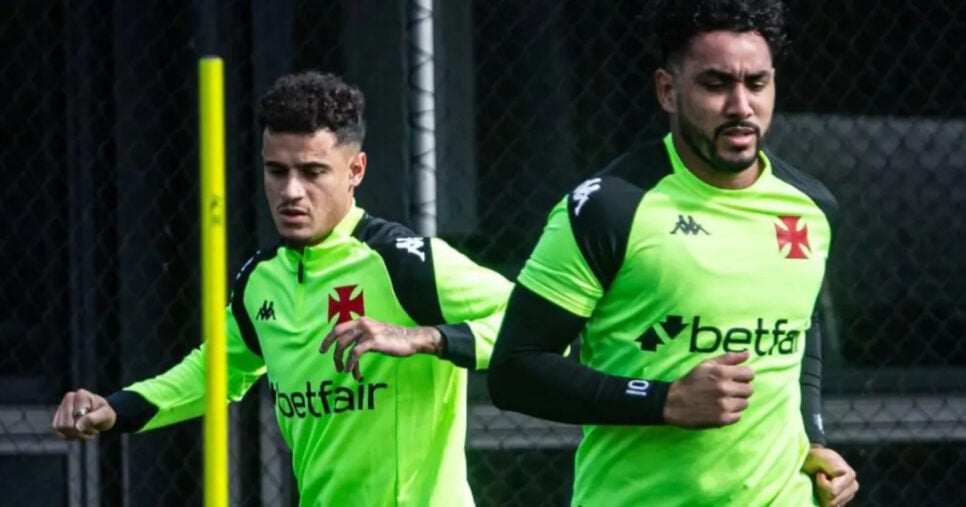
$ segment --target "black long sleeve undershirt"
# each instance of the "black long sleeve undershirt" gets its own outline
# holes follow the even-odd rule
[[[820,310],[816,309],[813,314],[811,327],[805,336],[805,345],[801,373],[801,410],[804,424],[810,443],[824,446],[826,442],[822,420],[822,395],[821,391],[822,369],[822,335],[823,323]],[[820,308],[820,302],[815,308]]]
[[[517,284],[511,293],[507,309],[490,364],[488,384],[493,402],[498,408],[515,411],[542,418],[572,424],[623,425],[650,425],[663,424],[663,409],[670,384],[661,382],[609,375],[565,358],[562,353],[583,329],[586,319],[572,314]]]

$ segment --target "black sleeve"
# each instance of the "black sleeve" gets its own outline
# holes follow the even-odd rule
[[[805,348],[802,363],[800,382],[801,388],[801,408],[804,425],[810,442],[814,444],[826,445],[826,439],[823,428],[821,383],[822,377],[822,333],[823,321],[820,308],[821,303],[819,300],[813,313],[811,326],[805,336]]]
[[[801,407],[805,428],[811,443],[825,445],[826,441],[823,428],[821,383],[822,371],[822,338],[824,322],[821,311],[822,299],[820,292],[812,317],[812,324],[805,337],[805,346],[801,374]],[[768,156],[773,161],[773,172],[779,178],[794,186],[810,197],[825,215],[831,229],[833,248],[835,243],[840,211],[838,202],[833,195],[822,183],[812,176],[797,169],[769,152]]]
[[[503,323],[497,339],[489,370],[488,385],[493,402],[497,407],[560,422],[576,424],[649,425],[663,424],[663,410],[670,383],[608,375],[563,357],[562,352],[578,335],[587,320],[570,313],[517,284],[511,293]]]
[[[157,414],[158,408],[136,392],[122,390],[109,395],[106,399],[114,410],[117,418],[114,427],[109,431],[116,432],[135,432],[143,428],[146,423]]]

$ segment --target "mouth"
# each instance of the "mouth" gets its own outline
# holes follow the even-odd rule
[[[309,216],[308,212],[299,208],[285,207],[278,209],[278,212],[281,217],[283,222],[287,224],[297,224],[307,220]]]
[[[756,128],[747,126],[733,126],[722,129],[719,133],[719,136],[726,141],[731,148],[739,150],[743,150],[753,146],[756,142],[758,137],[758,131]]]

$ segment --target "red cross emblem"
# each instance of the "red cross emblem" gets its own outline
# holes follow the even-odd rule
[[[802,224],[800,230],[799,227],[800,216],[779,216],[782,225],[775,224],[778,246],[780,253],[787,245],[791,245],[785,258],[792,259],[806,259],[811,248],[808,241],[808,232],[806,224]]]
[[[333,316],[339,315],[336,325],[349,321],[353,319],[352,313],[359,317],[364,316],[364,304],[363,293],[361,289],[356,297],[351,297],[354,291],[359,286],[354,285],[338,287],[334,289],[337,297],[329,296],[328,305],[328,320],[331,320]]]

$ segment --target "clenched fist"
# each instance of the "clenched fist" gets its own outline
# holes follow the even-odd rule
[[[664,417],[667,424],[694,429],[720,427],[735,423],[740,419],[741,413],[748,405],[753,392],[751,383],[755,375],[751,368],[742,364],[749,358],[749,351],[738,353],[731,352],[703,361],[696,366],[683,378],[671,384],[664,409]]]
[[[104,397],[83,389],[80,389],[66,393],[53,417],[52,426],[54,431],[60,438],[68,440],[90,440],[103,431],[107,431],[113,427],[116,421],[116,413]]]

